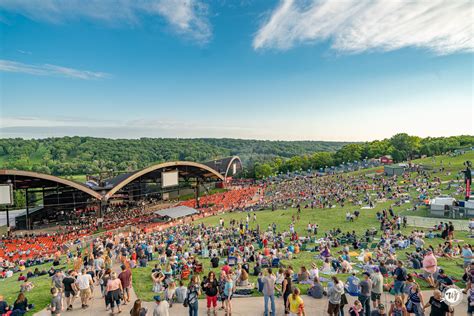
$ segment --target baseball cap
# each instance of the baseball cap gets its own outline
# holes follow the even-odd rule
[[[152,298],[156,301],[161,301],[161,296],[159,295],[157,295]]]

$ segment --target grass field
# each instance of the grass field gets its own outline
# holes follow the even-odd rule
[[[42,276],[29,279],[34,285],[34,288],[29,292],[25,293],[29,303],[34,304],[36,307],[25,315],[31,315],[45,308],[50,302],[50,297],[51,279],[47,274]],[[15,273],[13,277],[5,280],[3,279],[0,280],[0,294],[4,296],[8,304],[13,304],[20,292],[20,286],[22,282],[17,281],[19,273]],[[24,274],[25,276],[28,271],[32,271],[36,268],[47,271],[52,267],[52,263],[44,264],[25,269]],[[62,258],[60,268],[71,268],[71,266],[68,267],[65,262],[66,260]]]
[[[360,235],[372,227],[379,228],[379,224],[375,215],[377,211],[389,207],[394,201],[389,201],[382,203],[377,203],[374,209],[368,210],[362,210],[359,219],[353,223],[345,221],[346,210],[355,211],[356,207],[347,206],[344,208],[338,207],[330,209],[302,209],[299,223],[295,227],[300,236],[306,235],[306,227],[309,222],[319,224],[319,236],[333,228],[339,228],[344,232],[353,230]],[[430,178],[439,177],[444,181],[456,179],[458,172],[464,168],[463,161],[474,159],[474,151],[463,155],[455,157],[443,156],[415,160],[412,162],[423,164],[438,169],[443,166],[446,171],[433,173]],[[274,222],[277,226],[277,231],[287,231],[291,221],[292,215],[296,215],[296,209],[274,210],[273,212],[269,210],[257,212],[257,220],[261,229],[265,229]],[[135,289],[138,296],[145,300],[151,300],[154,294],[151,290],[152,286],[151,277],[151,270],[155,262],[151,262],[148,268],[134,269]],[[316,262],[320,268],[323,263],[318,259],[314,259],[315,252],[303,252],[290,261],[282,261],[283,265],[291,264],[297,272],[302,265],[309,267],[312,262]],[[439,258],[439,265],[451,276],[460,279],[463,273],[462,264],[462,259],[450,260]],[[217,225],[221,216],[227,224],[232,219],[239,221],[245,219],[246,213],[228,213],[202,219],[195,222],[210,225]],[[423,207],[416,212],[406,210],[411,208],[411,204],[402,204],[402,206],[393,208],[396,214],[424,215],[429,216],[428,210]],[[435,247],[444,241],[440,238],[425,240],[426,246],[431,245]],[[406,259],[406,252],[413,252],[413,246],[396,254],[402,260]],[[373,173],[380,167],[372,170],[364,170],[353,172],[346,175],[355,175]],[[456,238],[470,242],[466,232],[456,232]],[[205,274],[211,270],[209,259],[203,260]],[[442,193],[454,194],[454,188],[448,189],[442,185]],[[401,232],[409,234],[415,227],[408,227]],[[308,287],[306,284],[299,287],[305,292]],[[250,281],[255,283],[257,278],[250,275]],[[416,198],[417,192],[413,191],[409,194]],[[427,284],[423,281],[419,282],[425,289]],[[348,275],[340,275],[341,279],[346,280]],[[336,252],[342,248],[334,248],[332,252]],[[254,227],[255,223],[251,223],[250,228]]]
[[[346,209],[337,208],[320,210],[302,209],[300,221],[295,227],[297,232],[302,236],[306,235],[305,228],[309,221],[318,223],[320,227],[320,232],[324,232],[335,227],[339,227],[343,232],[355,230],[359,235],[371,227],[380,228],[375,216],[376,211],[389,206],[386,202],[371,210],[361,210],[361,215],[357,221],[353,223],[345,221],[345,217]],[[264,211],[257,212],[257,220],[260,225],[261,229],[265,229],[269,224],[276,223],[278,231],[288,230],[292,215],[296,213],[296,209],[286,209],[288,210]],[[133,270],[134,280],[134,287],[137,294],[140,298],[147,301],[152,299],[154,293],[152,292],[151,271],[155,262],[150,262],[149,267],[145,268],[138,268]],[[314,258],[317,253],[304,251],[291,260],[283,260],[281,264],[286,265],[291,264],[296,272],[302,266],[309,267],[312,262],[316,262],[320,268],[323,261]],[[449,275],[461,278],[463,273],[461,265],[463,259],[458,259],[450,261],[443,258],[438,258],[439,265],[445,269]],[[220,216],[210,217],[196,221],[196,223],[204,223],[210,225],[218,225],[219,218],[223,218],[226,224],[232,219],[244,220],[246,213],[227,213]],[[431,244],[435,246],[444,241],[440,238],[430,239],[426,239],[427,245]],[[405,251],[412,252],[415,247],[411,247],[397,254],[399,259],[406,259]],[[204,272],[207,273],[211,270],[209,259],[203,259],[204,268]],[[457,232],[457,238],[467,241],[467,234],[464,232]],[[308,287],[307,285],[299,285],[304,294]],[[415,228],[408,227],[402,231],[408,233]],[[345,281],[348,275],[340,274],[341,279]],[[250,276],[250,281],[256,283],[256,277]],[[334,253],[342,248],[335,248],[331,250]],[[425,282],[420,281],[421,286],[426,288]],[[213,270],[218,273],[219,268]],[[256,226],[252,222],[251,227]]]

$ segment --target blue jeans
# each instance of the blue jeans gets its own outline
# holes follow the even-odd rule
[[[271,311],[272,315],[276,315],[275,299],[274,295],[264,295],[264,315],[266,316],[270,315],[268,313],[268,300],[270,300],[271,306]]]
[[[363,308],[363,312],[365,316],[370,316],[371,311],[370,300],[370,296],[361,295],[360,294],[358,298]]]
[[[197,299],[194,303],[190,304],[189,305],[189,316],[198,316],[198,302]]]

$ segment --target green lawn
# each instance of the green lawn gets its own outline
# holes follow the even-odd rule
[[[38,312],[45,308],[50,302],[50,298],[51,278],[47,275],[33,278],[29,280],[36,286],[29,292],[25,293],[29,303],[35,304],[35,308],[25,315],[32,315],[36,312]],[[4,296],[8,304],[13,304],[20,292],[20,284],[23,282],[17,281],[19,273],[15,273],[11,278],[4,280],[0,280],[0,294]],[[25,276],[28,271],[32,271],[37,267],[40,271],[44,270],[48,271],[51,267],[53,263],[46,263],[48,264],[39,265],[25,269],[24,274]],[[63,268],[67,267],[65,258],[63,258],[59,267]]]
[[[379,228],[379,224],[375,215],[377,211],[390,206],[394,201],[389,201],[382,203],[377,203],[373,210],[360,210],[361,214],[358,220],[352,223],[345,221],[345,214],[349,209],[352,213],[357,207],[348,205],[344,208],[338,207],[330,209],[302,209],[300,221],[295,227],[300,236],[305,235],[308,222],[319,224],[319,236],[333,228],[339,228],[344,232],[353,230],[360,235],[372,227]],[[429,176],[430,180],[439,176],[443,180],[454,180],[459,170],[463,169],[463,161],[474,159],[474,151],[455,157],[441,156],[414,160],[413,163],[422,163],[437,168],[443,166],[447,169],[442,173],[437,172]],[[261,229],[265,229],[275,221],[278,231],[287,231],[291,221],[292,215],[296,215],[296,209],[274,210],[262,211],[257,212],[257,219]],[[151,300],[154,295],[151,291],[152,285],[150,274],[154,262],[151,262],[149,268],[138,268],[133,271],[135,282],[135,289],[138,296],[145,300]],[[303,252],[290,261],[281,261],[285,265],[291,264],[296,272],[303,265],[307,267],[313,262],[317,262],[320,267],[323,262],[314,259],[315,253]],[[464,274],[461,266],[462,258],[450,261],[439,257],[439,265],[445,269],[448,274],[459,279]],[[221,216],[227,225],[231,219],[244,220],[246,213],[226,213],[226,214],[200,219],[195,222],[211,225],[217,225]],[[394,208],[395,214],[428,215],[428,210],[422,206],[417,212],[407,211],[413,207],[411,203]],[[368,170],[362,170],[346,174],[345,176],[352,176],[370,173],[374,173],[379,167]],[[426,246],[431,245],[435,246],[444,242],[441,238],[425,239]],[[411,247],[396,254],[402,260],[406,259],[405,252],[410,252],[415,249]],[[456,232],[457,238],[470,242],[466,232]],[[454,194],[455,188],[448,189],[442,184],[442,193]],[[208,273],[210,269],[210,263],[207,258],[204,262],[204,272]],[[415,227],[409,227],[401,231],[408,235]],[[409,193],[413,197],[417,197],[417,192],[413,191]],[[426,282],[420,281],[421,286],[426,288]],[[251,282],[256,282],[256,277],[251,277]],[[304,293],[308,286],[301,286]],[[340,275],[342,279],[346,279],[347,275]],[[332,249],[333,253],[341,249]],[[251,227],[256,226],[251,221]],[[452,172],[448,176],[447,172]]]
[[[301,236],[306,235],[306,226],[309,221],[318,223],[320,227],[319,237],[322,233],[330,229],[339,227],[343,232],[355,230],[359,235],[371,227],[380,228],[375,216],[376,211],[388,206],[391,202],[378,204],[374,210],[361,210],[361,215],[357,221],[352,223],[345,221],[344,217],[347,209],[355,210],[355,207],[327,209],[302,209],[300,222],[295,226],[296,230]],[[288,210],[264,211],[257,212],[257,220],[263,230],[269,225],[275,221],[278,231],[288,230],[292,215],[297,213],[295,209],[286,209]],[[151,262],[148,268],[138,268],[133,270],[134,280],[134,287],[138,297],[146,301],[152,300],[154,293],[151,291],[152,285],[150,274],[155,262]],[[291,264],[297,272],[302,265],[309,267],[312,262],[316,262],[320,268],[323,261],[314,259],[316,253],[312,252],[302,252],[290,261],[283,259],[282,264],[286,265]],[[445,269],[449,275],[461,278],[463,273],[461,266],[463,259],[458,259],[450,261],[443,258],[438,258],[439,265]],[[245,218],[245,213],[227,213],[221,215],[198,220],[196,223],[205,223],[211,225],[217,225],[221,216],[227,225],[231,219],[241,220]],[[206,274],[211,270],[209,259],[203,259],[204,271]],[[436,245],[443,242],[439,237],[431,240],[427,239],[424,241],[428,244]],[[402,251],[397,255],[401,259],[406,259],[405,251],[410,252],[414,250],[414,246]],[[457,237],[467,241],[467,234],[464,232],[457,232]],[[402,231],[408,233],[415,228],[409,227]],[[308,287],[307,285],[300,286],[304,294]],[[348,276],[341,273],[340,278],[344,281]],[[250,276],[251,282],[256,282],[256,277]],[[426,282],[420,281],[421,286],[426,288]],[[341,248],[336,248],[332,250],[333,254]],[[255,226],[252,222],[251,228]],[[220,269],[213,269],[217,272]]]

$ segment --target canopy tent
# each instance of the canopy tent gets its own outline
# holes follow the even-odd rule
[[[191,215],[197,214],[198,212],[197,210],[189,207],[183,206],[176,206],[178,207],[174,207],[166,209],[159,210],[153,213],[155,214],[164,217],[169,217],[173,219],[184,217]]]

